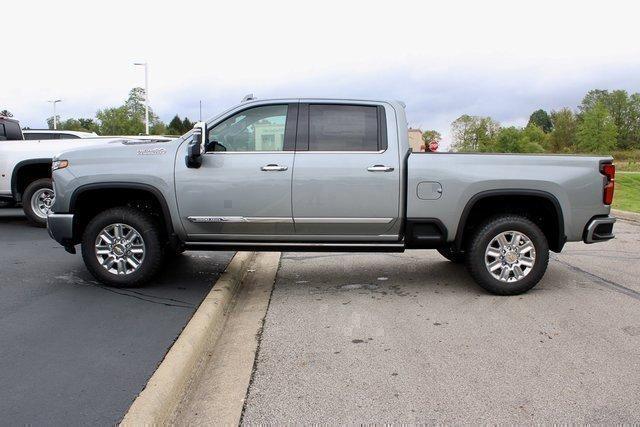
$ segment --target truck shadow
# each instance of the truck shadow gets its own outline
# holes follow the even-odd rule
[[[283,255],[282,267],[279,273],[278,285],[295,287],[306,286],[310,292],[343,292],[348,291],[369,292],[374,295],[411,296],[425,292],[487,295],[485,291],[475,284],[462,265],[452,263],[443,259],[436,252],[418,251],[411,251],[401,254],[305,254],[287,253]]]

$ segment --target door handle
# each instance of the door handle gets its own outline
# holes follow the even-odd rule
[[[274,164],[267,164],[269,165],[262,166],[261,169],[263,171],[285,171],[289,169],[287,168],[289,167],[280,165]]]
[[[375,165],[367,168],[368,171],[373,172],[390,172],[394,171],[394,168],[389,166],[381,165]]]

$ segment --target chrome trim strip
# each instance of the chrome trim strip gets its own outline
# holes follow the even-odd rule
[[[396,219],[394,218],[337,218],[333,217],[313,218],[308,217],[306,218],[294,218],[295,223],[336,224],[386,224],[390,223]]]
[[[292,218],[282,217],[253,217],[231,216],[190,216],[186,218],[193,223],[293,223]]]
[[[231,245],[238,246],[250,246],[273,247],[289,246],[292,247],[312,247],[321,248],[325,247],[330,248],[354,248],[380,247],[389,248],[404,248],[404,243],[337,243],[318,243],[290,242],[286,241],[278,242],[243,241],[217,241],[213,242],[203,241],[190,241],[185,243],[186,245],[195,246],[227,246]]]

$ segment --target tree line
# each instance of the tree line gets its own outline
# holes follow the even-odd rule
[[[584,97],[576,111],[569,108],[548,112],[542,109],[537,110],[532,113],[526,126],[522,128],[513,126],[503,127],[490,117],[462,115],[451,124],[452,144],[453,151],[532,153],[540,152],[561,153],[609,153],[616,150],[640,150],[640,93],[629,94],[624,90],[591,90]]]
[[[94,132],[100,135],[139,135],[145,133],[145,92],[143,88],[137,87],[132,89],[123,105],[115,107],[98,110],[94,118],[72,118],[61,120],[57,117],[57,128],[63,130]],[[186,116],[183,120],[177,115],[167,124],[161,121],[150,106],[149,111],[149,133],[155,135],[181,135],[192,129],[194,125]],[[48,117],[47,122],[49,129],[53,129],[54,117]]]

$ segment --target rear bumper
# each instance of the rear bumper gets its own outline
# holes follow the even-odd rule
[[[47,216],[47,227],[49,235],[60,244],[64,246],[67,251],[74,253],[73,246],[74,237],[73,234],[73,226],[74,214],[59,214],[53,213]]]
[[[588,244],[606,241],[614,238],[613,229],[613,225],[616,221],[615,217],[608,216],[606,217],[595,217],[590,220],[585,227],[583,237],[583,241]]]

